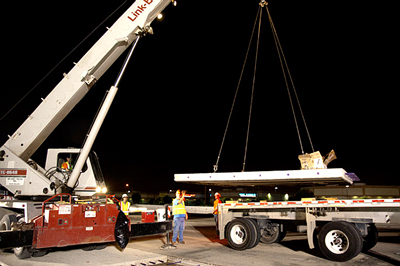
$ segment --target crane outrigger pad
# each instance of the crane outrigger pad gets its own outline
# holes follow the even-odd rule
[[[333,169],[296,170],[268,171],[231,172],[219,173],[204,173],[182,174],[175,174],[173,179],[177,182],[181,182],[206,185],[223,186],[240,186],[269,185],[291,185],[302,184],[325,185],[331,183],[337,184],[338,183],[346,183],[351,184],[358,179],[353,173],[347,173],[343,168],[335,168]]]

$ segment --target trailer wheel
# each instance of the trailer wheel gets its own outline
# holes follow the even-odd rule
[[[254,236],[251,242],[252,242],[248,247],[248,249],[250,249],[258,245],[259,241],[260,241],[261,235],[260,228],[256,220],[252,219],[242,219],[244,220],[250,225],[253,231],[254,235]]]
[[[359,254],[362,248],[363,244],[363,239],[360,231],[352,224],[347,222],[341,221],[334,221],[329,223],[322,227],[321,231],[318,238],[319,246],[322,252],[328,259],[342,262],[347,261],[353,258]]]
[[[276,223],[271,223],[267,222],[261,229],[261,236],[260,241],[263,243],[267,244],[271,244],[279,242],[285,236],[282,236],[282,232],[280,230],[280,225]]]
[[[14,254],[17,258],[22,259],[26,259],[31,257],[33,253],[31,252],[29,247],[16,247],[18,248],[14,248]]]
[[[378,240],[378,231],[375,225],[376,224],[369,224],[368,229],[368,235],[364,237],[363,238],[363,246],[362,251],[366,252],[367,251],[374,247],[377,244]]]
[[[234,219],[233,221],[228,224],[227,231],[227,239],[229,244],[233,249],[238,250],[244,250],[248,248],[253,243],[255,236],[254,237],[254,232],[252,224],[249,223],[252,223],[245,220],[247,219]]]

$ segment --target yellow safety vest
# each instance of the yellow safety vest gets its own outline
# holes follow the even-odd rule
[[[129,203],[128,200],[125,204],[122,200],[120,203],[121,209],[124,213],[124,214],[128,216],[129,214],[130,201]]]
[[[174,205],[173,208],[173,215],[184,214],[186,214],[185,205],[183,200],[182,203],[177,205]]]

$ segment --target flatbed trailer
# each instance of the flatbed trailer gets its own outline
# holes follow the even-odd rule
[[[317,245],[328,259],[336,261],[347,261],[358,255],[362,250],[366,251],[374,247],[378,240],[378,232],[375,224],[395,224],[400,226],[400,199],[364,199],[360,200],[321,200],[274,202],[228,203],[218,205],[218,226],[220,239],[227,239],[229,244],[233,249],[242,250],[253,248],[260,242],[269,244],[281,241],[285,236],[287,231],[307,231],[308,243],[311,250]]]

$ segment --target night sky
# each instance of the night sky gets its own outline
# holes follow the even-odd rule
[[[136,190],[149,191],[176,189],[184,185],[173,183],[173,173],[190,173],[212,172],[219,150],[258,8],[259,0],[237,1],[204,1],[180,0],[177,7],[167,6],[162,19],[153,22],[154,35],[143,38],[138,44],[114,102],[93,147],[99,156],[107,184],[111,190],[121,190],[127,182]],[[378,185],[400,185],[400,178],[396,170],[398,163],[398,82],[394,81],[397,60],[394,60],[398,29],[394,4],[367,5],[363,2],[354,3],[329,1],[271,1],[268,5],[293,78],[315,149],[324,155],[334,148],[338,158],[330,164],[329,168],[341,168],[355,173],[364,183]],[[0,112],[1,117],[86,36],[124,1],[70,1],[62,5],[53,1],[25,2],[22,9],[19,2],[7,3],[7,15],[1,18],[3,33],[3,64]],[[252,116],[246,166],[246,171],[293,170],[300,168],[299,157],[301,150],[289,101],[266,11],[263,15]],[[66,147],[80,147],[107,89],[114,83],[124,58],[124,54],[59,126],[34,155],[33,159],[43,166],[47,148]],[[41,101],[81,57],[130,5],[130,1],[125,5],[60,65],[5,118],[0,121],[0,143],[4,143]],[[242,170],[253,75],[255,43],[254,38],[219,165],[219,172]],[[296,108],[305,153],[313,152]]]

